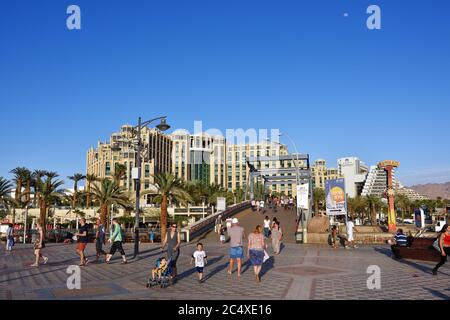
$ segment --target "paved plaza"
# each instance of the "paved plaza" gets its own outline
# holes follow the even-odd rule
[[[235,274],[231,277],[226,274],[228,246],[212,242],[205,244],[209,259],[209,264],[206,269],[206,282],[202,284],[197,283],[197,276],[190,264],[190,257],[194,250],[194,245],[183,245],[179,263],[179,277],[177,283],[166,289],[157,288],[147,289],[145,285],[149,272],[155,261],[161,254],[158,244],[142,244],[141,259],[122,266],[118,255],[110,265],[92,263],[82,270],[82,290],[68,290],[66,284],[68,276],[67,267],[78,263],[74,245],[51,244],[45,249],[45,253],[50,259],[48,264],[37,269],[28,267],[33,261],[32,247],[28,245],[17,245],[11,255],[2,249],[0,256],[0,299],[8,300],[59,299],[64,300],[109,299],[145,299],[244,300],[288,299],[317,300],[343,299],[382,300],[402,299],[441,300],[450,298],[450,267],[445,265],[437,278],[430,274],[432,263],[397,261],[391,258],[389,248],[385,246],[368,246],[353,250],[332,250],[326,246],[286,244],[281,255],[270,259],[263,268],[263,276],[261,285],[255,282],[252,268],[246,263],[242,279],[238,280]],[[368,290],[367,285],[367,267],[375,264],[381,268],[381,290]],[[94,246],[90,244],[87,251],[90,259],[94,259]],[[132,253],[133,244],[126,244],[125,249],[128,254]]]

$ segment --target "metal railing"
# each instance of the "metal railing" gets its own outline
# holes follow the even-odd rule
[[[200,235],[213,228],[214,228],[216,222],[220,215],[222,221],[233,216],[237,213],[251,207],[251,201],[246,201],[239,204],[234,205],[230,207],[226,210],[222,212],[218,212],[205,218],[190,226],[186,227],[181,230],[181,240],[185,242],[189,242],[196,237]]]

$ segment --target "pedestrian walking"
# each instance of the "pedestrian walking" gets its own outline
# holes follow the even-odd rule
[[[357,232],[355,228],[355,225],[352,218],[350,217],[347,222],[346,226],[347,232],[347,242],[346,249],[349,249],[351,245],[355,250],[357,247],[354,242],[355,241],[354,236],[354,232]]]
[[[167,233],[162,245],[162,251],[167,245],[167,257],[171,264],[173,272],[173,278],[177,278],[177,262],[180,255],[181,237],[180,233],[178,230],[178,225],[175,223],[173,223],[169,232]]]
[[[155,235],[155,231],[154,228],[151,228],[149,232],[149,242],[153,244],[154,242]]]
[[[36,239],[34,245],[35,263],[30,266],[33,267],[39,267],[39,262],[41,258],[42,258],[44,262],[44,266],[48,261],[48,257],[42,255],[42,251],[45,247],[45,238],[43,230],[41,226],[40,222],[37,222],[36,227]]]
[[[112,258],[117,251],[121,254],[122,260],[121,264],[126,264],[128,263],[125,252],[123,248],[123,236],[121,227],[116,218],[114,218],[113,221],[113,228],[111,228],[111,233],[109,241],[112,244],[110,252],[107,256],[106,259],[106,263],[109,263]]]
[[[278,224],[279,227],[281,225],[277,218],[275,217],[274,216],[272,223],[272,229],[274,225],[277,224]]]
[[[11,252],[13,247],[15,243],[14,236],[14,231],[13,224],[9,224],[6,233],[6,240],[7,238],[6,245],[6,251],[7,251]]]
[[[273,226],[271,233],[272,243],[273,250],[275,255],[279,255],[281,250],[281,246],[283,235],[282,231],[279,225],[280,224],[275,223]]]
[[[262,233],[262,228],[259,224],[255,229],[254,232],[249,235],[248,240],[248,256],[254,268],[255,277],[257,282],[261,282],[260,274],[264,260],[266,246],[264,237]]]
[[[443,228],[438,238],[438,241],[441,255],[441,259],[440,261],[433,270],[432,272],[435,277],[438,273],[438,270],[447,262],[448,256],[449,254],[450,256],[450,227],[447,223]]]
[[[265,213],[265,203],[262,199],[259,204],[259,212],[263,214]]]
[[[203,281],[204,269],[207,263],[207,255],[205,251],[202,243],[197,244],[197,249],[192,256],[191,263],[191,264],[195,262],[195,267],[198,274],[199,283],[202,283]]]
[[[270,217],[266,216],[264,222],[264,235],[266,239],[270,237],[271,223]]]
[[[230,261],[228,271],[228,275],[232,275],[234,267],[234,263],[237,262],[237,274],[240,279],[241,275],[242,261],[244,258],[243,240],[245,237],[245,231],[243,227],[239,226],[239,221],[236,217],[232,221],[232,227],[228,230],[228,234],[230,238]]]
[[[75,236],[77,239],[78,245],[77,243],[76,251],[77,253],[80,257],[80,267],[86,266],[89,262],[89,261],[85,255],[85,250],[87,246],[88,242],[88,233],[89,229],[86,223],[86,219],[81,217],[80,222],[80,226],[79,231]]]
[[[103,250],[103,245],[107,244],[106,243],[106,232],[104,227],[99,218],[97,221],[97,227],[95,239],[96,251],[96,262],[98,262],[101,255],[104,255],[106,260],[107,253]]]
[[[330,236],[330,240],[329,244],[331,245],[333,249],[337,249],[337,242],[338,230],[336,225],[333,225],[331,229]]]
[[[225,236],[226,231],[226,227],[223,225],[221,225],[220,234],[220,239],[219,239],[222,244],[225,244],[226,240],[226,234]]]

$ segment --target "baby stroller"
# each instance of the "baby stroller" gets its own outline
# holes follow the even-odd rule
[[[167,262],[168,267],[167,265],[166,271],[162,272],[160,279],[157,274],[155,281],[154,279],[153,281],[152,275],[150,275],[147,284],[147,288],[151,288],[154,287],[159,286],[164,289],[168,287],[173,284],[173,266],[172,261],[170,258]],[[161,262],[161,258],[157,260],[156,264],[156,268],[159,268]]]

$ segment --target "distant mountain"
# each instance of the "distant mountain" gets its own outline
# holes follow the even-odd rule
[[[444,199],[450,199],[450,182],[446,182],[448,183],[438,184],[437,183],[431,184],[425,184],[417,185],[410,187],[410,188],[414,190],[420,194],[430,197],[432,199],[436,199],[437,197],[441,197]]]

